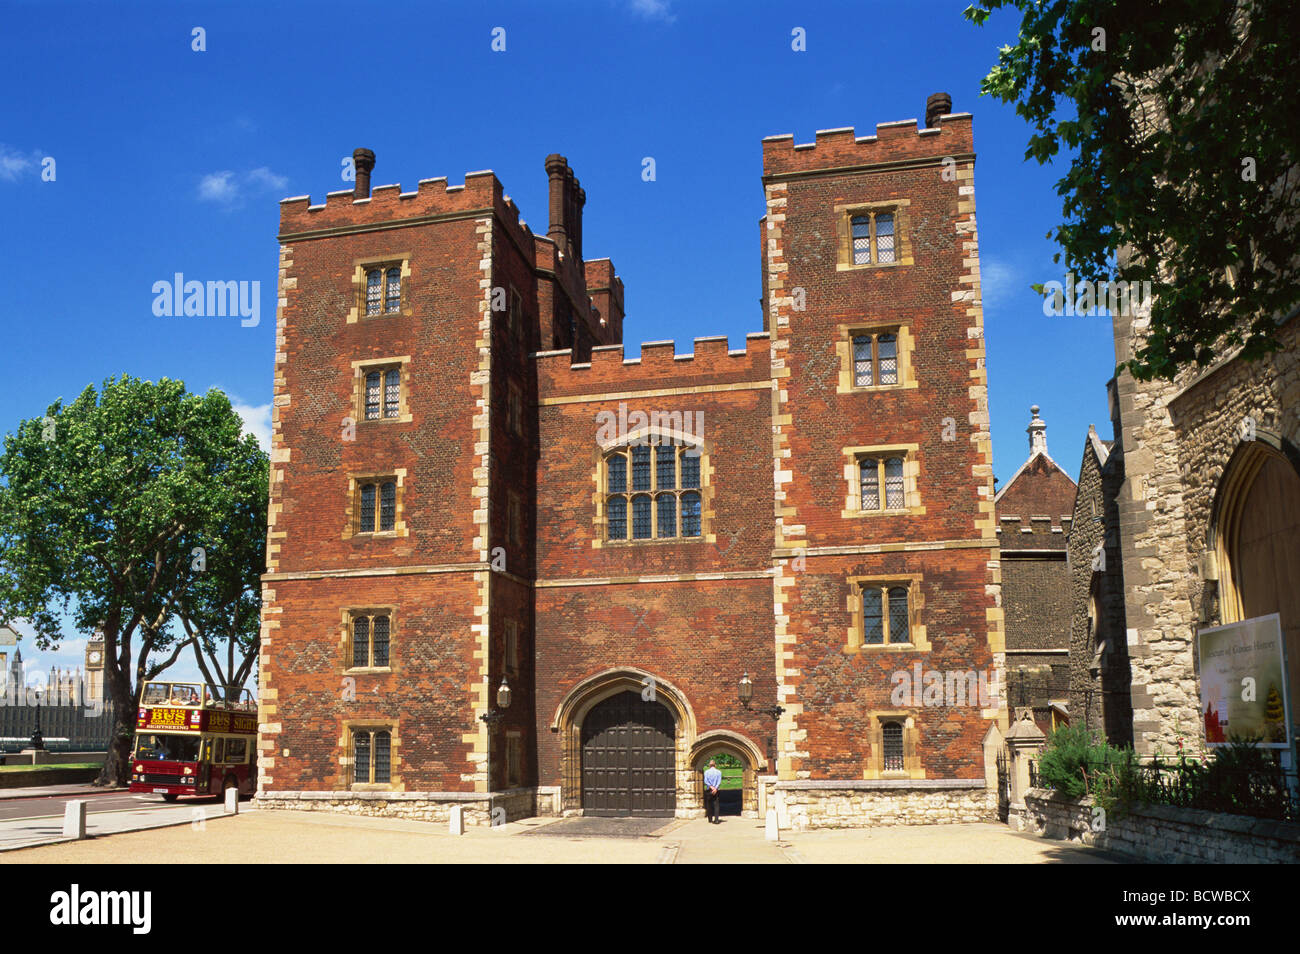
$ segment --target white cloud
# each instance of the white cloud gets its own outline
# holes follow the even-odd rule
[[[263,450],[269,452],[271,439],[271,404],[251,405],[232,399],[232,407],[241,418],[244,424],[243,432],[254,436]]]
[[[1032,293],[1029,288],[1030,282],[1018,270],[1008,263],[992,257],[983,257],[980,264],[981,288],[984,306],[1008,303],[1014,299],[1023,298],[1027,303]]]
[[[283,190],[288,184],[288,178],[274,173],[267,167],[261,167],[251,170],[248,179],[268,190],[276,191]]]
[[[16,181],[38,165],[41,158],[39,151],[34,151],[26,155],[0,142],[0,180],[7,181]]]
[[[630,6],[634,12],[648,19],[656,19],[669,23],[674,22],[676,18],[669,8],[669,0],[631,0]]]
[[[234,181],[234,173],[229,171],[222,171],[205,175],[200,181],[198,193],[201,200],[225,203],[232,203],[238,198],[239,192],[238,187]]]
[[[266,167],[258,167],[242,175],[229,170],[224,170],[206,174],[199,180],[198,193],[199,200],[213,202],[230,207],[237,206],[247,195],[283,191],[287,186],[289,180]]]

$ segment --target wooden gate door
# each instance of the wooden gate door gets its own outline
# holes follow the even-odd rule
[[[675,807],[675,723],[670,712],[661,703],[645,701],[636,691],[627,691],[603,701],[589,711],[582,725],[582,799],[584,814],[606,816],[673,816]]]

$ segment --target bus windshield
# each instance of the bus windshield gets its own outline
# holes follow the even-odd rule
[[[137,737],[135,759],[158,761],[193,762],[198,760],[200,740],[197,736],[189,736],[149,734]]]

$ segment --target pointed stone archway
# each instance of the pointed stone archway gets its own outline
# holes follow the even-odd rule
[[[561,736],[561,788],[560,803],[562,815],[583,814],[583,742],[592,743],[591,732],[584,741],[583,727],[592,711],[601,704],[625,693],[634,692],[643,702],[660,704],[672,718],[672,772],[674,795],[674,814],[678,817],[689,817],[702,809],[702,802],[693,784],[689,754],[696,737],[696,719],[692,708],[684,695],[678,688],[650,672],[633,667],[619,667],[605,670],[584,679],[568,692],[554,713],[550,729]]]

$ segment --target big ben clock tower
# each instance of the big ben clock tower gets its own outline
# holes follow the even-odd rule
[[[104,688],[103,670],[104,666],[104,653],[105,643],[102,629],[96,629],[95,633],[87,643],[85,660],[86,682],[86,695],[88,699],[98,700],[103,698]]]

